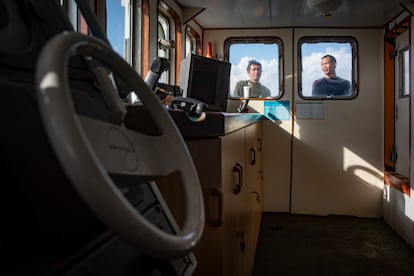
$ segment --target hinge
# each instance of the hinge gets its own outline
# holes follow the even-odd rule
[[[390,152],[390,161],[394,163],[396,163],[398,157],[396,152],[394,151],[392,152]]]
[[[398,105],[395,105],[395,121],[398,121],[399,115]]]
[[[395,149],[395,145],[393,143],[392,150],[390,153],[390,154],[389,158],[391,162],[396,163],[398,156],[398,155]]]

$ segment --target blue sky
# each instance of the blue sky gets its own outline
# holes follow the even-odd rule
[[[107,35],[110,42],[113,48],[116,52],[122,56],[124,55],[124,39],[125,9],[121,5],[121,0],[109,0],[111,1],[106,1],[108,14],[107,25]]]
[[[266,44],[269,46],[265,46],[262,44],[252,43],[250,44],[238,44],[232,45],[231,50],[231,57],[230,62],[239,60],[243,57],[246,56],[246,53],[253,53],[257,60],[258,59],[267,59],[270,57],[275,57],[278,53],[278,46],[275,44]],[[258,51],[254,49],[260,47]],[[252,51],[253,48],[254,51]]]

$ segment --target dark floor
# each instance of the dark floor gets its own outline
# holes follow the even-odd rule
[[[382,219],[360,218],[345,216],[325,216],[295,215],[284,213],[265,213],[263,216],[260,235],[256,252],[255,266],[253,276],[274,275],[303,275],[307,276],[316,275],[333,275],[337,276],[348,275],[390,275],[403,276],[407,275],[414,276],[414,250],[394,233],[390,227],[386,225]]]

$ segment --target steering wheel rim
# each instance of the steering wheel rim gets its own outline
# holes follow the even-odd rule
[[[202,192],[197,173],[187,148],[174,122],[158,98],[139,75],[118,55],[108,46],[97,39],[73,32],[67,32],[57,35],[48,42],[42,50],[38,59],[36,70],[37,99],[45,128],[58,159],[76,189],[95,214],[109,227],[123,239],[143,253],[161,259],[169,259],[183,256],[191,252],[201,236],[204,228],[204,209]],[[75,53],[94,58],[106,66],[120,77],[138,96],[162,133],[160,137],[150,137],[127,129],[123,124],[117,125],[82,117],[76,113],[69,87],[68,76],[68,63],[70,55]],[[182,229],[178,234],[167,233],[146,220],[127,200],[108,174],[109,170],[145,178],[168,174],[174,170],[178,170],[182,177],[186,214]],[[107,136],[111,135],[129,150],[126,164],[114,161],[109,157],[113,151],[110,145],[95,137],[94,130]],[[150,147],[147,143],[168,149],[174,157],[161,164],[162,170],[151,164],[155,161],[143,162],[141,154],[148,160],[152,153],[143,148]],[[165,158],[166,153],[154,153],[161,159]],[[139,147],[142,140],[146,147]],[[156,172],[152,175],[151,169]]]

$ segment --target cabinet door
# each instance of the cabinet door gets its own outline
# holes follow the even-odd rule
[[[246,245],[245,227],[246,223],[245,218],[245,205],[246,201],[245,184],[245,155],[244,151],[245,145],[245,134],[244,129],[242,129],[222,137],[221,136],[222,172],[222,180],[224,204],[224,217],[225,241],[223,245],[224,255],[224,268],[223,275],[245,275],[245,243]]]
[[[247,226],[246,230],[247,236],[247,240],[246,251],[248,255],[246,264],[248,273],[249,276],[251,274],[254,263],[254,259],[261,221],[263,208],[263,186],[262,163],[261,125],[261,121],[245,128],[246,140],[246,145],[245,149],[246,157],[246,214]]]
[[[224,227],[224,211],[223,207],[224,203],[222,189],[223,191],[221,176],[221,140],[217,138],[205,139],[201,140],[187,141],[187,145],[189,149],[196,167],[202,187],[206,219],[206,223],[202,238],[194,251],[195,256],[197,260],[197,266],[193,276],[223,275],[224,266],[225,266],[223,250],[226,242]]]

